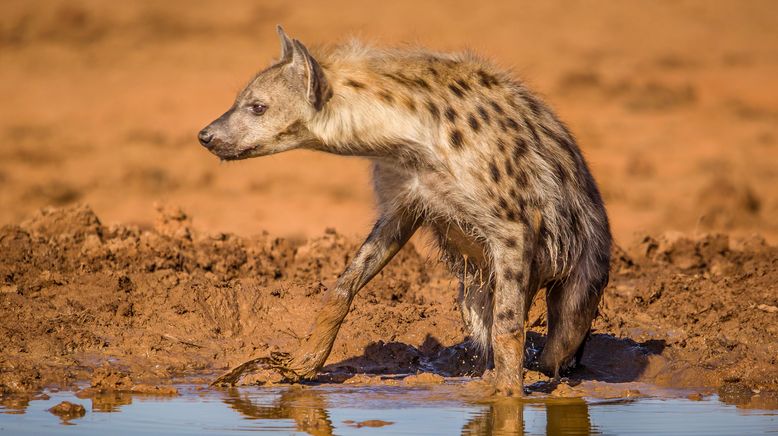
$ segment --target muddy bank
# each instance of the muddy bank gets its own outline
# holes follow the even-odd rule
[[[360,242],[331,231],[302,243],[263,234],[248,238],[227,234],[204,234],[194,230],[188,216],[176,208],[160,208],[155,227],[105,226],[86,205],[57,209],[43,209],[19,225],[0,227],[0,393],[32,392],[50,384],[68,388],[81,379],[104,384],[107,377],[152,391],[172,392],[163,385],[197,377],[204,380],[251,357],[293,349],[310,324],[322,291],[332,284]],[[548,386],[548,380],[533,371],[526,375],[536,390],[576,391],[576,386],[607,386],[614,383],[643,382],[664,387],[696,387],[719,391],[723,399],[746,404],[754,394],[778,390],[778,250],[759,237],[731,240],[724,234],[693,238],[676,234],[644,238],[626,249],[615,248],[612,277],[583,360],[585,367],[573,374],[568,387]],[[439,263],[408,246],[360,294],[338,338],[321,380],[342,382],[355,374],[393,375],[432,371],[444,376],[479,375],[484,370],[466,343],[455,299],[455,283]],[[538,300],[530,315],[529,346],[536,349],[542,344],[545,326],[544,305]],[[381,380],[364,376],[356,382]]]

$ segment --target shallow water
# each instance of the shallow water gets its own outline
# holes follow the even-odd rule
[[[0,406],[0,433],[17,435],[72,434],[84,435],[177,434],[236,434],[253,431],[283,434],[442,434],[485,434],[566,435],[613,434],[739,435],[778,434],[778,412],[766,410],[746,410],[723,404],[714,397],[701,401],[681,399],[597,400],[504,400],[480,403],[457,399],[456,386],[424,387],[375,386],[365,387],[327,386],[271,388],[244,388],[224,390],[199,390],[192,386],[180,386],[181,395],[174,397],[135,396],[118,393],[87,399],[79,399],[71,392],[49,392],[50,399],[32,401],[16,409]],[[83,404],[87,411],[84,417],[66,421],[46,411],[61,401]]]

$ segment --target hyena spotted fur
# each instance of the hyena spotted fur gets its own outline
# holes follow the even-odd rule
[[[314,377],[329,354],[339,328],[357,292],[382,269],[421,226],[431,230],[451,270],[458,276],[462,316],[474,341],[493,356],[496,390],[507,395],[521,395],[526,317],[533,297],[543,287],[546,291],[548,339],[534,365],[554,377],[576,364],[608,278],[611,237],[607,216],[597,186],[572,135],[547,105],[513,77],[471,54],[445,54],[413,49],[374,49],[355,42],[310,53],[304,45],[287,37],[280,27],[281,59],[252,79],[229,110],[199,133],[200,143],[223,160],[236,160],[302,148],[371,159],[379,216],[373,230],[332,289],[325,292],[324,305],[298,351],[261,360],[294,381]]]

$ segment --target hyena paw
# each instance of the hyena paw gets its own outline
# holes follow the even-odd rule
[[[288,382],[295,382],[299,381],[301,377],[291,368],[292,364],[292,358],[289,353],[279,352],[272,352],[270,356],[255,358],[245,362],[237,366],[219,377],[211,383],[211,386],[233,386],[241,380],[244,376],[254,373],[275,373],[281,376],[281,381]],[[265,377],[269,379],[276,379],[279,377]]]

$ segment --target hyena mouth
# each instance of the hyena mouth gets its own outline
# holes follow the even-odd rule
[[[254,153],[259,147],[258,144],[257,146],[253,146],[246,149],[236,151],[232,151],[228,153],[224,153],[220,152],[214,153],[223,161],[232,161],[241,160],[253,157]]]

